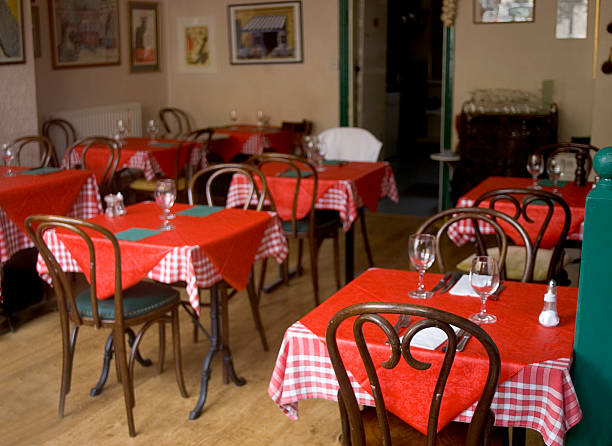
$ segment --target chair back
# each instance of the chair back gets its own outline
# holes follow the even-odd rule
[[[571,143],[561,143],[546,145],[538,148],[535,153],[538,153],[543,155],[545,159],[564,153],[571,153],[575,155],[576,164],[576,168],[574,176],[574,183],[578,186],[584,186],[592,168],[592,155],[591,151],[596,152],[600,149],[595,146],[587,144]]]
[[[313,125],[312,121],[306,120],[305,119],[301,122],[293,122],[283,121],[281,124],[281,129],[283,130],[292,132],[292,145],[295,154],[300,154],[298,155],[304,156],[305,154],[302,149],[302,137],[306,135],[310,135],[312,132]]]
[[[104,321],[99,315],[97,294],[96,255],[92,236],[101,236],[111,243],[114,258],[110,259],[106,258],[97,260],[108,262],[114,262],[115,286],[114,301],[115,307],[115,323],[123,324],[123,309],[121,271],[121,260],[118,242],[114,234],[106,228],[87,221],[62,216],[46,215],[33,215],[26,218],[25,223],[26,231],[36,246],[47,266],[58,303],[61,321],[66,323],[70,320],[77,325],[92,325],[98,328],[102,326]],[[89,296],[92,313],[91,318],[84,318],[79,314],[72,285],[73,281],[67,277],[55,256],[49,249],[43,239],[43,232],[49,229],[68,231],[76,235],[82,239],[89,252],[89,284],[90,291]]]
[[[182,138],[189,134],[192,130],[191,123],[188,114],[184,111],[180,109],[171,107],[160,109],[159,113],[159,117],[165,130],[165,138]]]
[[[423,329],[435,327],[444,331],[448,338],[447,348],[431,399],[427,431],[427,445],[436,445],[437,430],[440,407],[448,377],[455,357],[457,338],[451,325],[464,330],[480,342],[487,354],[489,365],[486,381],[468,430],[466,445],[473,446],[483,444],[494,422],[494,415],[490,408],[499,379],[501,363],[499,352],[494,342],[486,332],[476,324],[460,316],[444,311],[424,306],[407,304],[378,302],[355,304],[341,310],[334,315],[329,323],[326,333],[326,343],[329,354],[339,385],[338,399],[342,422],[344,445],[360,446],[366,445],[364,428],[357,400],[338,347],[337,336],[339,325],[347,319],[357,316],[352,322],[353,336],[366,371],[375,402],[379,428],[382,436],[382,445],[391,446],[391,438],[387,416],[384,395],[382,394],[377,371],[381,366],[387,369],[395,369],[402,357],[408,365],[417,370],[427,370],[432,364],[417,360],[410,351],[410,343],[414,336]],[[391,349],[390,358],[381,364],[374,364],[364,333],[363,326],[366,322],[377,326],[385,334]],[[401,341],[389,321],[382,315],[401,314],[424,318],[411,325]]]
[[[371,133],[365,129],[346,127],[327,129],[319,134],[318,138],[321,145],[321,149],[326,158],[351,161],[377,161],[380,151],[382,147],[382,143]]]
[[[113,193],[116,189],[115,180],[115,176],[120,158],[121,154],[121,145],[114,139],[101,136],[92,136],[83,138],[74,143],[68,150],[66,157],[69,168],[76,167],[83,169],[88,169],[87,160],[87,156],[90,149],[95,146],[95,149],[106,150],[108,153],[106,164],[99,178],[97,179],[102,197],[109,193]],[[80,157],[81,163],[77,165],[73,165],[72,161],[73,153],[77,148],[82,148]]]
[[[227,192],[231,178],[235,174],[239,174],[243,175],[247,178],[249,191],[248,197],[243,206],[243,209],[249,209],[255,204],[254,210],[262,210],[266,198],[268,194],[267,185],[265,177],[261,171],[252,165],[235,163],[222,163],[209,166],[195,173],[188,184],[188,201],[191,205],[203,202],[205,197],[207,206],[213,206],[219,197],[227,197]],[[215,185],[219,183],[224,177],[227,180],[222,192],[215,191]],[[257,178],[259,183],[254,180]]]
[[[313,183],[312,192],[312,196],[306,204],[308,208],[307,216],[302,218],[308,218],[308,230],[314,234],[315,224],[315,215],[314,208],[316,201],[318,186],[318,173],[315,166],[310,161],[303,157],[296,155],[270,152],[254,155],[250,161],[262,171],[266,164],[278,163],[283,165],[282,172],[289,174],[296,179],[295,183],[289,186],[293,192],[289,192],[290,198],[291,237],[297,237],[298,231],[298,221],[301,220],[298,216],[298,209],[302,179],[304,177],[312,178]],[[272,204],[273,209],[278,209],[279,197],[274,198],[274,191],[270,190],[268,185],[269,192],[269,198]]]
[[[547,282],[551,279],[560,265],[563,253],[563,245],[567,237],[571,221],[571,212],[567,203],[563,198],[556,194],[541,190],[517,188],[504,188],[486,192],[476,199],[473,206],[478,207],[483,201],[489,201],[489,208],[493,209],[497,203],[508,203],[513,207],[512,211],[508,216],[518,223],[520,218],[530,224],[537,224],[537,220],[532,216],[538,216],[539,209],[541,214],[542,205],[546,208],[546,212],[537,231],[535,238],[532,242],[534,259],[541,246],[542,239],[547,230],[555,212],[563,212],[562,228],[554,244],[551,258],[546,276]]]
[[[187,179],[190,179],[194,171],[198,169],[201,164],[203,158],[206,158],[214,132],[214,128],[201,128],[190,132],[186,135],[184,140],[177,151],[174,168],[175,176],[174,178],[178,178],[182,175],[185,175]],[[197,158],[197,163],[193,164],[190,162],[193,158],[193,151],[198,150],[198,145],[199,143],[202,147]],[[183,165],[179,164],[181,159],[187,159],[186,163]]]
[[[59,167],[60,165],[59,159],[66,151],[77,139],[76,131],[73,125],[67,120],[56,118],[46,120],[42,125],[42,134],[53,141],[56,149],[55,157],[52,161],[52,166]],[[56,135],[59,137],[63,136],[63,144],[59,146],[59,141],[52,137]],[[61,152],[58,157],[57,151],[61,146]]]
[[[439,227],[436,232],[436,259],[442,272],[446,272],[447,267],[442,250],[443,235],[448,233],[449,228],[454,224],[459,223],[463,220],[469,220],[474,228],[476,241],[475,245],[476,255],[481,256],[488,255],[485,240],[479,228],[479,223],[489,224],[494,230],[495,238],[499,251],[499,268],[502,278],[505,279],[505,264],[507,252],[507,236],[499,221],[503,222],[513,227],[522,238],[525,248],[525,265],[521,282],[531,281],[534,265],[534,252],[529,236],[525,230],[518,222],[507,215],[494,209],[490,209],[473,207],[474,208],[455,208],[444,210],[429,218],[417,229],[417,233],[426,233]]]
[[[51,164],[53,159],[56,159],[54,146],[51,140],[44,136],[40,136],[26,136],[14,140],[11,144],[16,149],[16,158],[18,165],[23,166],[25,161],[25,165],[32,166],[29,162],[22,160],[22,156],[25,148],[31,145],[37,146],[37,151],[38,161],[34,163],[33,167],[49,167]]]

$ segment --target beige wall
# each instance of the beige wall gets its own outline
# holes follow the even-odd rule
[[[542,80],[554,79],[554,101],[559,105],[559,140],[568,140],[572,136],[591,136],[594,102],[593,95],[594,83],[592,76],[593,37],[595,1],[589,1],[588,39],[555,39],[556,1],[551,0],[536,1],[535,22],[523,24],[472,24],[473,0],[460,0],[458,4],[456,28],[455,76],[453,102],[453,115],[459,114],[464,101],[469,98],[469,92],[478,88],[492,88],[501,87],[536,91],[540,89]]]
[[[162,63],[160,72],[152,72],[131,74],[129,68],[129,29],[127,0],[119,0],[121,59],[120,65],[85,68],[76,68],[53,70],[52,65],[50,35],[47,2],[38,0],[42,40],[41,51],[41,58],[36,59],[36,77],[37,83],[39,120],[43,121],[56,111],[69,110],[99,106],[138,102],[142,105],[144,123],[149,119],[156,117],[157,111],[166,105],[167,100],[166,79],[166,64]],[[165,30],[162,22],[161,30],[162,42],[164,42]],[[160,5],[162,17],[164,0],[161,0]],[[162,58],[166,50],[162,46]]]
[[[612,146],[612,74],[605,75],[601,70],[601,65],[608,60],[612,46],[612,34],[607,32],[606,27],[612,20],[612,2],[604,0],[601,3],[599,35],[599,45],[597,61],[597,69],[594,92],[594,98],[592,136],[592,143],[597,146],[601,147]]]
[[[304,54],[304,63],[294,64],[248,65],[229,65],[227,5],[241,3],[235,0],[202,1],[198,0],[174,0],[167,2],[165,11],[168,47],[166,62],[168,69],[168,104],[189,110],[199,126],[228,124],[231,109],[237,109],[239,123],[254,123],[256,111],[260,109],[271,118],[271,124],[279,125],[282,120],[295,121],[306,119],[314,121],[316,132],[338,124],[339,116],[338,39],[338,2],[334,0],[306,0],[302,2]],[[216,34],[213,41],[215,55],[216,73],[183,73],[178,71],[178,40],[177,18],[194,16],[208,16],[214,18]]]
[[[25,28],[24,33],[25,40],[24,45],[26,60],[25,64],[0,65],[0,144],[25,135],[38,134],[37,106],[36,101],[34,63],[31,34],[31,23],[29,2],[24,2],[23,15]]]

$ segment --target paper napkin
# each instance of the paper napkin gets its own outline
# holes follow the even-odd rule
[[[462,296],[467,296],[480,297],[473,289],[470,283],[469,275],[463,275],[457,283],[450,289],[449,293],[453,295]]]
[[[338,165],[342,166],[343,165],[348,164],[348,161],[340,160],[334,160],[330,159],[328,160],[324,160],[323,163],[325,165]]]
[[[293,170],[288,170],[278,174],[278,176],[282,177],[297,178],[297,171]],[[301,175],[302,178],[307,177],[313,175],[312,171],[300,171]]]
[[[132,228],[115,234],[115,235],[118,240],[127,241],[137,241],[157,234],[162,231],[157,230],[142,228]]]
[[[170,142],[154,141],[152,141],[148,143],[149,146],[163,148],[171,148],[176,146],[178,144]]]
[[[25,170],[20,172],[20,174],[33,175],[43,175],[52,173],[57,172],[62,170],[61,168],[53,167],[43,167],[39,168]]]
[[[219,206],[215,206],[197,205],[192,208],[178,212],[177,211],[177,215],[181,215],[195,217],[204,217],[212,214],[226,208]]]
[[[548,179],[540,179],[538,182],[539,186],[552,187],[554,186],[554,182],[552,180]],[[564,187],[567,183],[567,181],[558,181],[558,187]]]
[[[447,337],[446,333],[442,330],[438,328],[434,327],[429,327],[418,332],[413,338],[410,345],[414,347],[425,348],[423,349],[434,350],[447,341]],[[451,326],[456,334],[459,330],[459,327]]]

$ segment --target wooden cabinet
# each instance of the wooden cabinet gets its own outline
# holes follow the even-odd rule
[[[552,104],[549,113],[519,114],[487,113],[463,113],[457,117],[457,128],[459,136],[458,151],[461,158],[455,168],[452,181],[452,195],[455,202],[459,197],[489,176],[514,176],[527,177],[526,164],[527,156],[541,146],[557,142],[557,133],[558,121],[556,105]]]

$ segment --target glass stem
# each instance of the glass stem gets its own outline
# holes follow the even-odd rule
[[[418,291],[424,291],[424,286],[423,279],[425,271],[424,269],[419,269],[418,272],[419,272],[418,285]]]
[[[480,315],[484,317],[487,313],[486,306],[487,297],[486,295],[481,297],[481,306]]]
[[[537,174],[532,174],[533,185],[535,188],[538,184],[537,179]]]

